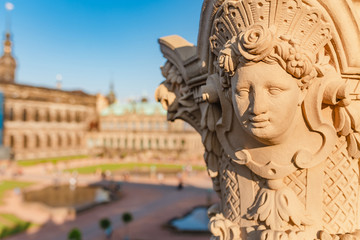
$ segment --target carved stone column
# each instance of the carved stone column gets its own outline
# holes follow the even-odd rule
[[[360,239],[359,224],[359,168],[360,146],[360,31],[352,2],[342,0],[204,0],[197,48],[177,35],[159,39],[161,50],[167,60],[161,71],[166,80],[156,90],[155,97],[168,110],[168,120],[182,119],[192,125],[201,135],[205,149],[204,158],[216,192],[221,200],[221,204],[209,208],[210,227],[214,239],[309,240]]]

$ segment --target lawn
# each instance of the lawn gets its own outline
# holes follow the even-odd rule
[[[0,204],[1,204],[3,200],[4,194],[7,191],[12,190],[16,188],[24,188],[33,184],[34,183],[28,182],[15,181],[9,180],[3,180],[5,181],[0,181]]]
[[[20,219],[14,215],[10,214],[6,214],[2,213],[1,215],[0,213],[0,238],[1,238],[15,234],[26,230],[31,227],[36,226],[36,225],[29,222],[24,221]]]
[[[139,169],[149,169],[152,167],[156,167],[157,172],[158,171],[165,170],[176,170],[180,171],[183,170],[183,165],[177,164],[163,164],[143,163],[120,163],[116,164],[103,164],[85,167],[68,169],[67,171],[76,171],[80,174],[90,174],[95,173],[97,169],[101,169],[103,171],[109,170],[110,171],[116,171],[120,170],[129,171]],[[205,166],[192,166],[193,171],[194,170],[205,170]]]
[[[30,227],[35,226],[35,225],[29,222],[24,221],[20,219],[14,215],[10,214],[1,213],[0,216],[0,238],[1,238],[18,233],[24,231]],[[5,181],[0,181],[0,204],[4,203],[3,202],[3,198],[6,191],[8,191],[12,190],[16,188],[24,188],[33,184],[33,183],[29,182],[25,182],[8,180],[3,180]]]
[[[29,160],[18,160],[17,163],[20,166],[25,167],[32,166],[45,163],[51,163],[56,164],[57,162],[70,161],[70,160],[83,159],[88,157],[88,155],[77,155],[75,156],[56,157],[52,158],[37,159]]]

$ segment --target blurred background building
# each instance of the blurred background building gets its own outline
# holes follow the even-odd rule
[[[87,141],[90,149],[98,148],[110,151],[118,150],[118,152],[125,151],[172,151],[182,152],[200,156],[203,152],[203,148],[200,137],[190,125],[181,120],[173,122],[168,122],[166,116],[166,112],[158,102],[149,102],[145,97],[139,101],[132,101],[125,103],[115,102],[100,112],[99,120],[100,119],[99,131],[89,132]]]
[[[9,158],[19,160],[66,156],[103,154],[104,152],[117,151],[120,155],[122,151],[164,150],[187,152],[196,155],[201,155],[203,151],[200,137],[191,126],[180,120],[173,123],[167,122],[166,113],[159,103],[151,102],[144,98],[139,101],[130,101],[126,103],[120,103],[116,101],[113,84],[111,84],[110,91],[106,97],[100,94],[94,95],[88,94],[82,91],[66,91],[61,89],[61,79],[58,79],[57,88],[50,88],[19,84],[15,82],[16,62],[12,54],[12,43],[10,33],[6,33],[6,38],[4,42],[4,52],[0,60],[0,91],[4,94],[0,98],[3,103],[3,120],[0,124],[3,130],[3,144],[8,150]]]

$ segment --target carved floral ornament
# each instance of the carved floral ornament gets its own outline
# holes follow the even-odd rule
[[[354,96],[358,91],[360,68],[352,68],[353,74],[341,72],[345,64],[342,56],[348,54],[338,42],[342,38],[334,24],[330,3],[328,12],[322,7],[323,1],[307,0],[237,0],[225,1],[205,0],[203,8],[197,55],[184,61],[182,66],[187,72],[176,72],[183,77],[181,81],[176,77],[163,74],[166,79],[157,91],[156,98],[163,102],[175,95],[171,102],[167,102],[169,109],[169,120],[181,118],[191,123],[201,133],[205,149],[204,158],[215,189],[222,201],[209,209],[210,222],[209,227],[215,239],[299,239],[303,240],[326,239],[359,239],[359,189],[360,125],[359,104]],[[180,67],[175,55],[162,51],[174,70]],[[340,10],[346,4],[341,1],[337,6]],[[207,74],[202,73],[207,65]],[[194,74],[194,69],[198,69],[198,75]],[[208,43],[201,40],[207,37]],[[186,103],[178,104],[185,99]]]

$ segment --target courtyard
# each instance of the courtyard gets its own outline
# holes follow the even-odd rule
[[[104,233],[99,226],[99,220],[105,218],[111,220],[113,231],[112,239],[123,239],[128,232],[131,239],[154,239],[154,235],[158,239],[209,239],[210,233],[188,233],[176,231],[168,226],[169,221],[174,218],[182,217],[195,207],[207,205],[218,199],[212,191],[209,198],[209,191],[211,183],[203,167],[197,165],[184,167],[180,164],[168,163],[149,164],[129,162],[125,163],[112,159],[89,159],[83,158],[78,160],[60,161],[55,164],[48,162],[19,167],[14,167],[3,173],[2,180],[8,187],[3,192],[3,202],[0,207],[0,211],[15,216],[25,223],[29,223],[28,229],[21,233],[5,238],[15,240],[38,239],[47,240],[66,239],[69,232],[72,228],[77,228],[81,231],[83,239],[95,240],[100,239],[105,239]],[[38,204],[24,203],[21,192],[33,189],[39,189],[56,184],[67,184],[76,171],[76,180],[78,185],[86,185],[104,180],[106,178],[120,183],[121,196],[119,200],[105,203],[75,214],[52,211],[45,212]],[[132,213],[133,221],[125,227],[121,217],[124,212]],[[164,174],[160,172],[167,171],[180,173],[184,188],[180,190],[178,189],[179,179],[179,174]],[[142,173],[146,168],[150,169],[147,174],[135,174],[128,170],[135,169],[142,169]],[[118,171],[122,169],[128,171],[126,175]]]

